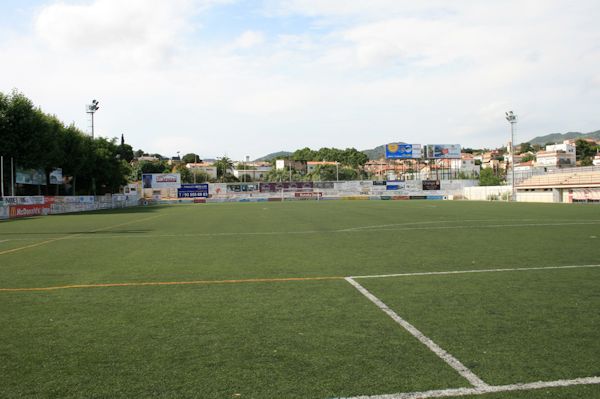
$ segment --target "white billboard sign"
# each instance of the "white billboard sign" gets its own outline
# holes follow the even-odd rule
[[[169,173],[167,174],[142,174],[142,183],[144,189],[149,188],[155,189],[172,188],[180,188],[181,184],[181,179],[179,173]]]

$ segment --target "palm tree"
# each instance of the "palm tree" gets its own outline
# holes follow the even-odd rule
[[[221,179],[221,181],[224,181],[225,177],[229,170],[233,168],[233,161],[229,158],[226,156],[222,156],[224,157],[219,158],[215,161],[214,165],[217,169],[217,177]]]

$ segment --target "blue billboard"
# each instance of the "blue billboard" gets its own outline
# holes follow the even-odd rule
[[[392,143],[387,144],[385,150],[386,150],[385,154],[386,158],[391,159],[412,159],[421,158],[421,145],[419,144]]]
[[[208,198],[209,186],[208,184],[182,184],[180,188],[179,187],[177,193],[179,198]]]

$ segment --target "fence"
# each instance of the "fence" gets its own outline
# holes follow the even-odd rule
[[[33,196],[5,197],[0,200],[0,219],[9,219],[53,214],[57,214],[90,211],[104,209],[114,209],[139,205],[139,198],[135,195],[125,195],[119,194],[94,197],[95,196],[58,196],[54,197],[46,196]]]

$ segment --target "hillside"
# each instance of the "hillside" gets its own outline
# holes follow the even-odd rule
[[[385,156],[385,145],[381,145],[372,149],[362,150],[361,152],[367,155],[370,161],[371,160],[376,160],[381,158]]]
[[[565,140],[583,138],[590,138],[596,140],[600,140],[600,130],[588,133],[575,132],[559,133],[550,134],[543,136],[539,136],[534,138],[529,141],[530,144],[535,144],[544,145],[548,143],[559,143]]]
[[[278,151],[280,152],[271,153],[260,158],[254,160],[254,162],[260,162],[262,161],[267,162],[276,159],[286,158],[292,154],[292,152],[284,151]]]

